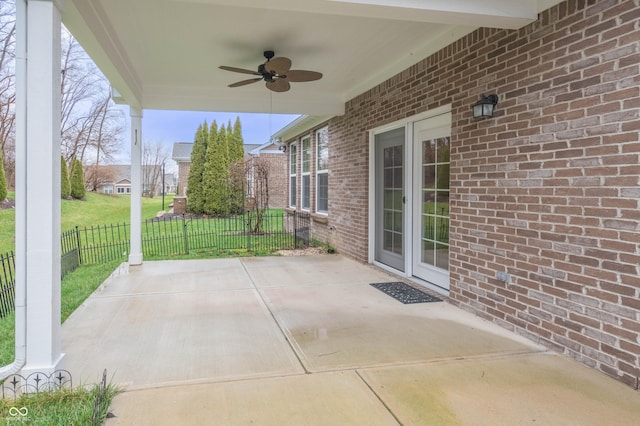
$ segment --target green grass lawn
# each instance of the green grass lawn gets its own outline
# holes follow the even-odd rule
[[[0,209],[0,254],[3,254],[11,250],[13,250],[14,246],[15,222],[15,210],[11,208],[12,209]],[[9,193],[7,198],[11,199],[15,199],[14,193]]]
[[[174,222],[177,245],[183,244],[185,228],[191,229],[189,254],[170,255],[169,258],[185,258],[260,255],[270,254],[272,242],[270,232],[280,231],[284,228],[282,210],[275,210],[271,216],[267,215],[257,235],[245,234],[236,235],[234,222],[251,222],[248,216],[239,216],[233,219],[205,219],[199,220],[188,219],[186,226],[183,218]],[[92,424],[93,404],[98,387],[91,389],[79,388],[35,395],[26,395],[15,401],[0,401],[0,424],[5,424],[3,420],[13,420],[6,416],[14,408],[28,408],[28,423],[41,425]],[[85,201],[62,200],[62,231],[70,230],[77,226],[82,227],[129,223],[130,196],[113,196],[89,193]],[[88,298],[124,259],[118,259],[95,264],[83,265],[63,278],[61,285],[61,317],[62,323]],[[14,355],[14,342],[15,312],[0,319],[0,366],[12,362]],[[0,210],[0,254],[14,249],[13,239],[15,222],[14,209]],[[142,220],[153,218],[162,208],[162,197],[142,198]],[[108,386],[105,395],[105,402],[101,408],[99,422],[104,419],[111,401],[118,391],[114,386]],[[152,223],[146,221],[142,234],[151,236],[170,233],[171,223],[161,223],[162,231],[150,231]],[[230,240],[251,238],[251,249],[234,249],[226,245]],[[223,235],[215,250],[211,248],[211,241],[204,241],[212,228]],[[172,202],[173,197],[165,197],[165,206]],[[156,258],[168,258],[156,254]]]
[[[84,265],[65,276],[61,283],[61,321],[63,322],[83,303],[85,299],[95,291],[116,268],[121,262],[121,260],[117,260],[106,263],[94,265]],[[0,319],[0,365],[5,365],[13,361],[14,354],[14,337],[15,317],[13,312],[6,317]]]
[[[79,425],[92,424],[93,406],[98,387],[91,389],[78,388],[59,392],[23,396],[18,401],[0,400],[0,425],[6,420],[12,420],[7,416],[11,407],[28,407],[28,424],[49,425],[75,424]],[[63,231],[71,229],[77,225],[82,227],[118,223],[130,223],[130,196],[116,196],[88,193],[85,201],[61,200],[61,227]],[[73,312],[113,271],[123,259],[119,259],[95,265],[84,265],[64,277],[61,284],[61,319],[63,323]],[[15,313],[0,319],[0,365],[6,365],[14,359]],[[0,255],[14,250],[15,218],[15,209],[0,210]],[[142,219],[153,218],[162,207],[162,197],[142,199]],[[108,386],[104,405],[101,409],[100,418],[103,420],[111,400],[117,391],[113,386]],[[165,206],[172,202],[172,196],[165,196]],[[8,198],[15,199],[15,193],[10,193]]]
[[[65,231],[73,228],[77,225],[81,227],[130,222],[130,195],[109,195],[94,193],[86,193],[86,201],[66,200],[61,200],[61,230]],[[15,209],[10,209],[0,210],[0,253],[5,253],[14,250],[15,220]],[[158,211],[162,210],[162,196],[156,196],[155,198],[142,198],[142,220],[155,217]],[[173,195],[165,197],[165,209],[168,210],[168,205],[173,201]],[[14,199],[14,193],[10,193],[8,198]]]
[[[24,394],[16,401],[10,399],[4,400],[0,398],[0,425],[22,424],[45,426],[76,425],[99,425],[104,423],[112,400],[120,390],[115,386],[109,384],[104,389],[99,384],[89,388],[64,389],[54,392],[44,392],[36,394]],[[24,413],[24,417],[11,415],[11,410],[15,408]],[[100,403],[96,405],[97,396]]]
[[[100,424],[104,421],[109,405],[119,389],[109,384],[106,389],[101,391],[98,386],[88,389],[81,387],[48,393],[47,392],[34,395],[24,395],[16,401],[0,399],[0,424],[10,424],[3,421],[13,420],[8,414],[11,407],[28,408],[28,417],[27,424],[40,425],[79,425]],[[84,301],[112,272],[121,261],[113,261],[104,264],[83,266],[66,275],[61,284],[61,319],[63,323]],[[9,364],[14,359],[15,337],[15,312],[0,319],[0,365]],[[97,392],[103,392],[103,402],[97,414],[98,419],[94,424],[94,403]]]
[[[68,200],[62,200],[62,229],[67,230],[77,225],[84,226],[129,222],[130,207],[130,195],[112,196],[87,192],[86,201]],[[95,265],[82,266],[72,273],[66,275],[61,284],[62,300],[61,312],[63,321],[106,279],[123,259]],[[13,358],[14,326],[13,313],[9,316],[0,320],[0,366],[9,363]],[[0,210],[0,255],[14,249],[15,215],[15,209]],[[142,201],[143,219],[155,217],[162,206],[162,197],[155,197],[150,199],[144,197]],[[165,206],[172,202],[172,197],[165,197]],[[10,193],[8,198],[14,199],[14,193]]]

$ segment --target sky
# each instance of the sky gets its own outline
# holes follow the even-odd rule
[[[238,116],[242,126],[243,139],[245,144],[262,144],[268,141],[270,136],[300,116],[298,115],[244,113],[205,112],[150,110],[144,110],[142,120],[142,138],[145,143],[161,143],[166,146],[170,156],[174,142],[193,142],[198,126],[206,120],[209,125],[215,120],[219,126],[229,122],[233,125]],[[125,146],[127,153],[129,152],[129,147]]]
[[[215,120],[219,126],[229,122],[233,125],[238,116],[242,125],[242,131],[245,144],[261,144],[267,142],[271,135],[298,117],[298,115],[290,115],[247,113],[199,112],[183,111],[145,110],[143,114],[142,127],[143,141],[165,141],[171,144],[175,142],[193,142],[198,126],[206,120],[209,125]]]

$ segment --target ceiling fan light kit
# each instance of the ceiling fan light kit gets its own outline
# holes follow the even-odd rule
[[[231,84],[227,87],[238,87],[264,80],[267,88],[272,91],[277,92],[285,92],[291,89],[290,82],[306,82],[318,80],[322,78],[322,73],[314,71],[300,70],[290,70],[292,63],[290,59],[285,57],[275,57],[274,51],[265,51],[264,55],[266,62],[259,65],[257,71],[227,66],[221,66],[218,68],[228,71],[254,75],[259,77],[243,80]]]

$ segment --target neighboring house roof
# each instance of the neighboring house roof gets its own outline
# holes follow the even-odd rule
[[[113,181],[117,183],[122,182],[120,181],[126,180],[130,182],[131,170],[131,165],[110,165],[105,167],[109,167],[113,172]]]
[[[262,145],[256,144],[245,144],[244,147],[244,152],[247,153],[252,151],[255,149],[260,147]]]
[[[110,184],[117,184],[121,183],[125,181],[130,184],[131,180],[131,165],[101,165],[97,167],[100,169],[109,170],[104,179],[101,185]],[[142,165],[142,169],[143,175],[147,167],[161,167],[161,165]]]
[[[258,156],[262,153],[267,154],[283,154],[284,152],[280,150],[277,144],[270,141],[264,144],[260,145],[251,145],[256,147],[248,151],[249,154]],[[246,148],[244,152],[247,152]],[[245,144],[245,149],[247,146]]]
[[[117,185],[121,185],[125,184],[130,185],[131,183],[129,179],[121,179],[123,180],[116,181],[115,184]]]
[[[175,142],[173,145],[172,159],[177,162],[191,162],[191,152],[193,148],[193,142]]]
[[[130,182],[131,175],[130,171],[131,169],[130,165],[98,165],[97,168],[99,174],[98,177],[98,186],[112,185],[120,183],[124,181]]]

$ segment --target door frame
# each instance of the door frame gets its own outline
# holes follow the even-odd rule
[[[402,130],[402,140],[398,136],[397,139],[380,141],[374,144],[376,163],[374,172],[375,182],[374,187],[376,190],[375,195],[376,205],[374,210],[382,213],[374,218],[376,219],[374,235],[376,236],[373,256],[376,262],[386,265],[399,271],[404,272],[406,261],[405,257],[407,254],[405,241],[407,236],[406,209],[408,205],[406,201],[406,169],[411,166],[406,164],[406,149],[408,149],[406,142],[405,127],[401,126],[393,128],[390,132]],[[384,249],[385,213],[384,189],[386,184],[384,165],[384,159],[382,154],[387,147],[394,147],[401,146],[402,148],[402,203],[402,252],[398,254]],[[381,135],[385,135],[389,132],[377,132],[374,137]],[[376,157],[379,153],[382,157]]]
[[[412,222],[412,263],[413,275],[419,279],[426,280],[428,276],[430,282],[448,291],[450,284],[450,273],[434,266],[426,264],[422,262],[422,235],[423,229],[422,225],[423,213],[422,187],[423,143],[420,138],[420,125],[430,125],[421,131],[429,132],[432,136],[440,131],[445,132],[450,141],[451,133],[451,113],[445,113],[423,120],[412,122],[414,132],[411,149],[413,150],[413,162],[412,167],[413,173],[413,187],[409,189],[413,192],[413,198],[416,202],[410,207],[413,209]]]
[[[404,177],[407,190],[405,192],[406,201],[404,212],[404,223],[408,226],[404,229],[407,235],[413,235],[413,223],[412,219],[414,202],[413,153],[413,123],[451,112],[451,105],[446,105],[416,115],[392,122],[369,130],[369,165],[368,194],[369,198],[368,209],[368,263],[373,264],[381,268],[408,278],[413,278],[413,238],[403,238],[403,246],[405,253],[405,271],[400,271],[375,260],[376,229],[375,224],[376,216],[375,165],[375,135],[381,133],[401,127],[405,127],[405,148],[404,157],[405,163]],[[434,285],[434,289],[445,292],[447,291]]]

